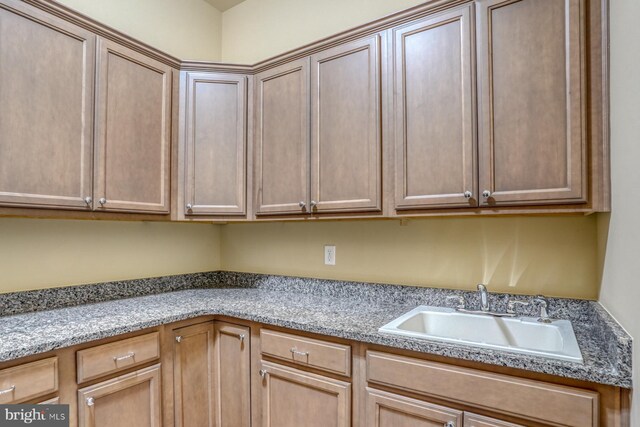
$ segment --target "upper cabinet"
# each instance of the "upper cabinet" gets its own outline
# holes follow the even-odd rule
[[[169,213],[170,183],[171,103],[172,69],[168,66],[110,41],[101,38],[99,45],[96,124],[95,197],[98,209],[120,211]]]
[[[252,66],[195,62],[181,62],[69,10],[41,1],[0,0],[0,215],[49,215],[35,209],[11,209],[18,207],[86,211],[53,216],[118,218],[128,213],[147,214],[144,218],[221,221],[294,218],[298,219],[537,213],[587,213],[610,210],[607,25],[599,0],[489,0],[428,2]]]
[[[184,125],[181,132],[181,137],[184,142],[184,208],[186,216],[212,215],[246,215],[246,147],[247,77],[242,75],[189,72],[182,72],[184,112]]]
[[[256,78],[255,135],[257,214],[281,214],[379,211],[381,207],[382,174],[381,155],[382,132],[381,121],[381,36],[377,34],[367,38],[338,46],[258,74]]]
[[[410,209],[444,207],[468,207],[476,205],[476,160],[473,58],[472,5],[466,5],[439,15],[410,23],[393,29],[393,68],[394,84],[393,101],[395,132],[395,204],[397,209]]]
[[[303,58],[258,74],[255,79],[255,146],[256,214],[280,214],[303,213],[308,211],[309,195],[309,58]]]
[[[89,209],[93,192],[92,183],[93,87],[94,81],[95,36],[90,32],[25,4],[21,1],[5,0],[0,5],[0,126],[0,204],[10,206]]]
[[[172,68],[167,65],[113,41],[96,37],[92,32],[19,1],[3,0],[0,4],[0,92],[2,99],[0,110],[0,204],[11,206],[168,214],[170,206],[170,165],[172,78]]]
[[[381,36],[377,34],[371,37],[325,50],[311,57],[311,194],[310,207],[315,213],[327,212],[381,210],[381,132]]]
[[[488,206],[535,204],[580,203],[587,201],[587,138],[585,120],[586,108],[585,84],[584,0],[478,0],[477,5],[477,23],[479,94],[479,136],[481,205]]]

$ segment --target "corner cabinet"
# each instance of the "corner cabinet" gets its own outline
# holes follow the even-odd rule
[[[93,191],[92,182],[94,78],[96,36],[88,31],[16,0],[3,0],[0,4],[0,129],[0,205],[90,210]]]
[[[585,26],[586,8],[584,0],[478,0],[477,5],[477,21],[479,98],[480,115],[479,120],[479,185],[482,206],[583,203],[587,201],[587,140],[586,121]]]
[[[245,75],[193,72],[181,72],[182,90],[182,105],[181,148],[184,161],[184,203],[179,208],[185,217],[219,216],[244,216],[246,212],[247,103],[247,79]]]
[[[108,40],[100,39],[98,43],[98,67],[96,129],[95,184],[94,198],[98,209],[108,211],[120,211],[169,213],[170,187],[171,98],[172,78],[171,67]]]

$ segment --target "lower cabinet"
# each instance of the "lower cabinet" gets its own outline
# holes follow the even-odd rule
[[[343,381],[302,371],[262,360],[260,372],[262,379],[262,423],[264,427],[346,427],[351,425],[351,384]]]
[[[250,426],[250,328],[222,322],[209,321],[188,326],[174,330],[174,352],[173,356],[174,370],[174,423],[176,427],[241,427]]]
[[[78,427],[160,427],[162,423],[161,418],[161,399],[160,366],[159,364],[124,375],[78,390]]]
[[[366,425],[370,427],[463,427],[463,411],[456,410],[395,394],[372,389],[366,387]]]
[[[214,367],[214,321],[189,326],[174,330],[174,349],[173,353],[174,373],[174,427],[211,427],[215,426],[213,399]]]

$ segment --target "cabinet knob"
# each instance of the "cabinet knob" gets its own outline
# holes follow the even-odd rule
[[[87,205],[90,205],[92,202],[92,198],[90,197],[86,197],[85,196],[84,201]]]
[[[299,203],[299,207],[303,209],[306,207],[306,203],[304,201],[300,201]]]
[[[93,397],[88,397],[87,399],[86,397],[86,402],[87,406],[94,406],[94,404],[95,402]]]
[[[484,190],[482,194],[483,198],[488,199],[490,196],[491,198],[491,192],[488,190]]]
[[[107,199],[103,197],[104,198],[101,198],[100,197],[99,202],[101,205],[105,205],[107,203]]]
[[[465,199],[471,199],[473,195],[471,191],[465,191],[464,194]]]
[[[238,334],[238,338],[239,338],[241,344],[243,344],[245,339],[245,334]]]
[[[310,202],[310,206],[312,209],[316,207],[317,206],[317,202],[313,200]]]
[[[182,340],[182,336],[176,336],[175,338],[176,342],[180,343]]]
[[[444,424],[444,427],[456,427],[456,425],[453,421],[449,421]]]
[[[268,372],[266,371],[268,370],[262,369],[259,371],[260,377],[264,379],[266,376]]]
[[[190,203],[186,205],[186,209],[189,211],[191,211],[193,207],[194,206]]]

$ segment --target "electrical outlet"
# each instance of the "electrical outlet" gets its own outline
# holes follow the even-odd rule
[[[325,265],[335,265],[336,263],[336,246],[332,245],[325,245],[324,248],[324,261]]]

